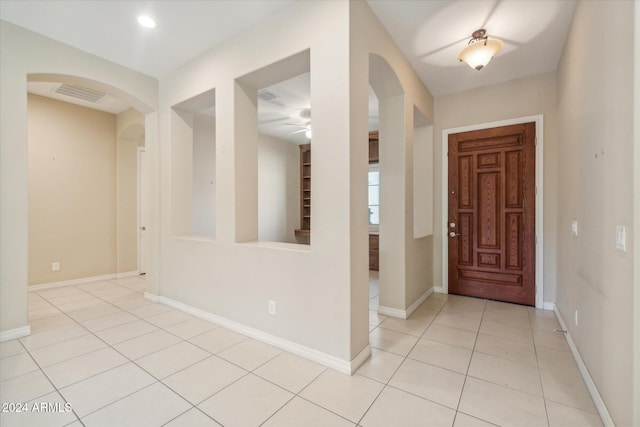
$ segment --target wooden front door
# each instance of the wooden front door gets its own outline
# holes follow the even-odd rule
[[[448,288],[451,293],[535,306],[535,123],[527,123],[449,135],[448,148],[449,183],[448,187],[449,203],[447,231],[449,264],[449,277]]]

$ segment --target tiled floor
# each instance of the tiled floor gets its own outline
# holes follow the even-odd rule
[[[571,355],[552,312],[484,300],[434,294],[407,321],[376,314],[378,285],[374,277],[371,283],[370,339],[373,356],[351,377],[162,305],[152,303],[142,298],[143,283],[136,277],[29,293],[32,336],[0,344],[0,395],[3,403],[28,403],[29,413],[0,413],[1,426],[219,426],[428,426],[601,426],[597,412]],[[73,410],[67,413],[65,403]]]

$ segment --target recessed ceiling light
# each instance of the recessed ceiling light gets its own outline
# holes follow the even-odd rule
[[[155,28],[156,26],[156,22],[150,17],[146,15],[140,15],[137,20],[140,25],[146,28]]]

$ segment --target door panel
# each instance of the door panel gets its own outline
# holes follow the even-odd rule
[[[522,124],[449,135],[449,229],[449,292],[452,293],[531,305],[535,305],[535,123]]]

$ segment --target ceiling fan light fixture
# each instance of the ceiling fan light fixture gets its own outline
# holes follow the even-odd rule
[[[498,39],[489,39],[484,28],[473,32],[472,37],[467,46],[460,51],[458,55],[458,59],[460,62],[464,62],[472,68],[479,71],[485,67],[490,61],[501,49],[503,45],[502,41]]]
[[[309,129],[305,131],[305,136],[309,139],[313,138],[312,137],[312,131],[310,127]]]
[[[154,19],[147,15],[140,15],[137,19],[138,23],[142,26],[146,28],[152,29],[156,27],[156,23]]]

